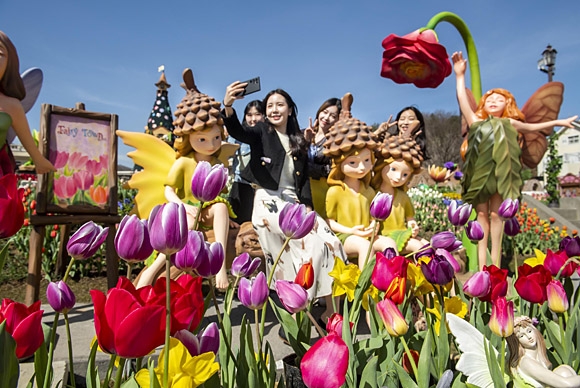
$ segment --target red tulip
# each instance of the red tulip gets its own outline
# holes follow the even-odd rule
[[[403,352],[402,363],[402,365],[406,372],[409,374],[413,373],[412,365],[407,352]],[[415,363],[415,365],[418,365],[419,361],[420,353],[413,349],[410,349],[410,352]]]
[[[480,300],[486,302],[491,302],[497,298],[506,296],[508,287],[507,280],[508,273],[507,269],[501,269],[494,265],[484,266],[483,271],[489,272],[490,278],[490,291],[486,295],[479,297]]]
[[[15,302],[9,299],[3,299],[0,309],[0,323],[6,321],[6,330],[14,339],[16,343],[16,357],[19,359],[25,359],[33,355],[36,351],[44,342],[44,336],[41,324],[43,311],[44,310],[40,310],[40,300],[28,307],[21,303]]]
[[[342,338],[342,332],[343,320],[344,320],[343,316],[337,313],[333,313],[328,320],[327,324],[326,325],[326,329],[327,333],[334,333],[338,335]],[[353,322],[349,322],[350,329],[354,326]]]
[[[514,285],[515,289],[522,298],[532,303],[543,304],[547,299],[547,294],[546,290],[548,285],[552,279],[550,272],[542,265],[537,265],[533,267],[527,264],[524,264],[518,268],[519,275]]]
[[[381,252],[376,252],[376,263],[371,276],[371,282],[376,288],[382,291],[386,291],[391,287],[391,283],[397,278],[406,279],[408,262],[404,256],[396,256],[389,258]]]
[[[434,31],[429,29],[421,32],[417,30],[402,37],[391,34],[383,40],[382,45],[385,49],[382,62],[381,76],[392,80],[397,83],[411,83],[420,88],[435,88],[441,84],[445,78],[451,74],[451,67],[445,47],[439,44]]]
[[[0,239],[13,236],[22,226],[24,222],[24,208],[22,203],[24,194],[24,188],[17,189],[17,177],[13,174],[7,174],[0,178]]]
[[[566,263],[568,258],[566,251],[560,250],[554,253],[552,250],[548,249],[543,265],[554,277],[562,270],[560,277],[563,278],[570,277],[574,272],[577,266],[577,264],[573,262]]]
[[[302,359],[300,366],[304,383],[310,388],[339,388],[345,383],[348,364],[349,351],[347,346],[340,336],[332,333],[327,336],[319,340],[307,351]]]
[[[300,285],[306,290],[310,289],[314,283],[314,272],[313,267],[311,262],[307,262],[301,266],[295,278],[294,282]]]
[[[165,307],[161,305],[147,305],[140,300],[134,288],[128,287],[128,281],[120,280],[116,287],[109,290],[106,296],[99,290],[90,290],[94,306],[94,324],[98,342],[101,349],[107,353],[126,358],[137,358],[145,356],[164,343],[165,329]]]

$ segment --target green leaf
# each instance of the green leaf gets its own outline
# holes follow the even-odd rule
[[[376,373],[378,360],[378,356],[373,356],[366,364],[363,370],[359,384],[359,388],[377,388],[377,378]]]
[[[2,248],[0,251],[0,272],[3,269],[5,264],[9,246],[9,242],[7,242]]]
[[[355,327],[360,314],[360,310],[362,306],[362,297],[366,291],[370,287],[371,281],[371,277],[376,261],[376,256],[373,256],[367,261],[361,274],[355,289],[354,298],[352,306],[349,316],[349,321],[355,323]]]
[[[95,341],[92,346],[89,356],[87,368],[86,379],[86,384],[87,388],[100,388],[100,378],[98,373],[98,369],[95,364],[96,353],[98,348],[98,343],[99,342]]]
[[[408,229],[402,230],[395,230],[389,233],[388,236],[392,238],[395,242],[397,245],[397,249],[400,253],[406,245],[409,239],[410,239],[412,235],[412,231],[409,227]]]
[[[463,191],[462,198],[464,202],[473,203],[485,202],[479,198],[481,192],[496,193],[495,178],[493,172],[493,128],[489,119],[482,122],[477,122],[472,125],[469,132],[468,141],[468,149],[463,169],[464,174]]]
[[[16,343],[12,336],[8,334],[5,328],[6,326],[6,322],[0,323],[0,387],[15,388],[18,386],[19,372],[19,363],[15,353],[16,347]]]
[[[416,384],[402,366],[397,363],[393,363],[400,381],[400,386],[407,388],[418,388],[417,384]]]
[[[418,387],[425,388],[429,387],[430,375],[430,363],[432,356],[432,337],[430,333],[427,333],[420,351],[418,366],[419,376],[418,383]]]
[[[140,388],[139,384],[137,382],[134,377],[135,376],[131,376],[131,378],[122,383],[121,388]]]
[[[34,365],[36,381],[38,387],[43,387],[44,385],[45,375],[47,367],[49,367],[48,362],[48,353],[46,343],[46,339],[41,346],[36,350],[34,357]],[[52,378],[52,372],[49,376],[49,378]],[[48,337],[45,335],[45,339]]]

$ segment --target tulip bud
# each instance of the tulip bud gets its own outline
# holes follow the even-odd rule
[[[313,267],[311,262],[307,262],[301,266],[295,278],[294,282],[299,285],[306,290],[310,289],[314,283],[314,272]]]
[[[231,274],[236,277],[244,277],[251,276],[257,269],[261,263],[261,259],[258,257],[252,260],[250,256],[247,252],[245,252],[233,259],[231,270]]]
[[[253,310],[261,309],[267,300],[269,292],[266,278],[264,272],[259,272],[257,276],[251,279],[241,278],[238,287],[238,297],[243,305]]]
[[[308,306],[308,294],[306,290],[298,284],[290,281],[282,280],[277,280],[275,284],[275,288],[279,298],[286,310],[293,314],[303,310]]]
[[[569,303],[567,295],[561,282],[556,280],[551,280],[546,289],[547,293],[547,298],[548,306],[551,311],[555,313],[563,313],[567,311],[569,307]]]
[[[491,290],[491,284],[490,273],[486,271],[479,271],[474,274],[467,280],[463,286],[463,291],[470,296],[479,298],[487,295]]]
[[[139,262],[147,259],[153,253],[153,248],[150,243],[149,233],[147,226],[147,220],[140,220],[136,215],[126,216],[121,221],[116,234],[114,242],[117,253],[123,259],[129,262]]]
[[[504,338],[509,336],[513,333],[514,325],[514,316],[513,301],[507,301],[505,297],[500,297],[493,301],[492,309],[492,313],[488,324],[492,332],[499,336],[504,337]]]
[[[93,256],[101,245],[106,239],[109,229],[108,227],[103,228],[91,221],[89,221],[82,226],[71,236],[67,245],[67,251],[74,259],[79,260],[87,259]]]
[[[463,226],[468,220],[471,214],[472,210],[472,206],[466,203],[459,205],[457,201],[453,200],[448,208],[448,218],[452,225],[457,226]]]
[[[343,316],[337,313],[333,313],[327,321],[326,330],[328,334],[334,333],[341,337],[342,339],[342,332],[343,322],[344,320]],[[351,329],[355,325],[351,322],[349,322],[349,325]]]
[[[412,374],[413,372],[412,365],[409,356],[407,352],[403,352],[403,355],[401,363],[403,367],[408,374]],[[410,349],[410,352],[416,366],[418,365],[419,361],[420,353],[413,349]]]
[[[191,356],[194,357],[204,353],[210,352],[217,354],[219,347],[220,339],[218,326],[215,322],[211,322],[205,329],[204,331],[196,335],[185,329],[179,331],[175,333],[174,337],[180,341],[188,350]]]
[[[279,215],[279,227],[287,238],[296,239],[301,239],[311,232],[314,226],[316,219],[316,212],[311,212],[307,213],[305,205],[295,203],[293,204],[289,203],[284,206]]]
[[[504,226],[504,233],[508,236],[514,237],[515,236],[520,232],[520,226],[515,216],[506,220]]]
[[[580,256],[580,236],[570,237],[572,236],[565,236],[561,241],[559,245],[559,250],[565,251],[568,257]]]
[[[204,259],[207,260],[208,253],[206,249],[205,241],[202,233],[194,230],[188,230],[187,235],[187,242],[183,249],[172,256],[172,263],[177,268],[186,272],[194,271]]]
[[[66,283],[62,281],[56,282],[50,282],[47,287],[46,293],[47,301],[54,311],[61,313],[66,313],[75,306],[76,300],[74,293]]]
[[[454,247],[456,240],[455,233],[448,231],[439,232],[434,234],[431,239],[431,245],[434,249],[440,248],[448,250]]]
[[[400,336],[405,334],[408,330],[408,324],[405,320],[400,311],[394,303],[389,299],[385,299],[377,303],[376,307],[379,314],[383,321],[388,332],[392,336]]]
[[[379,221],[383,221],[387,219],[390,215],[392,208],[393,196],[387,193],[378,192],[372,201],[370,207],[370,213],[371,217]]]
[[[498,210],[498,215],[505,221],[514,217],[516,214],[519,208],[519,201],[518,199],[512,200],[514,199],[506,198],[501,204]]]
[[[452,280],[454,275],[454,271],[452,265],[444,258],[440,256],[435,255],[428,263],[422,263],[421,268],[422,272],[427,280],[432,284],[445,285]]]
[[[186,212],[184,205],[171,202],[155,206],[151,212],[149,219],[149,231],[151,246],[156,250],[169,256],[181,250],[186,245],[188,233]]]
[[[214,200],[219,195],[226,185],[228,177],[228,170],[221,164],[217,164],[213,166],[207,161],[199,161],[192,176],[191,189],[193,196],[201,202],[209,202]]]
[[[475,221],[468,221],[465,229],[468,239],[475,243],[476,242],[482,240],[484,236],[484,232],[482,227],[480,223],[479,222],[474,220]]]

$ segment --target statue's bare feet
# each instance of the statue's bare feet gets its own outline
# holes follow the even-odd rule
[[[216,276],[216,287],[219,289],[223,290],[227,289],[227,288],[229,284],[229,280],[226,272],[225,269],[221,269]]]

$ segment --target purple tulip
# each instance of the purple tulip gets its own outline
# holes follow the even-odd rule
[[[175,266],[177,268],[186,272],[190,272],[196,269],[199,264],[203,259],[203,256],[208,254],[206,248],[203,233],[195,230],[189,230],[187,233],[187,241],[185,247],[174,255],[172,258],[172,262]]]
[[[207,161],[199,161],[192,176],[191,188],[193,196],[201,202],[207,202],[212,201],[219,195],[226,185],[228,177],[228,170],[221,164],[217,164],[213,166]]]
[[[476,242],[482,240],[484,236],[483,228],[479,222],[474,220],[475,221],[468,221],[466,227],[465,231],[467,236],[472,242]]]
[[[444,249],[449,250],[454,247],[456,242],[456,238],[454,233],[449,231],[442,231],[444,232],[439,232],[433,235],[431,239],[431,246],[436,249],[440,248]]]
[[[231,270],[231,275],[238,277],[244,277],[251,276],[257,269],[261,263],[261,259],[258,257],[252,260],[250,256],[247,252],[245,252],[233,259]]]
[[[47,287],[46,293],[47,301],[54,311],[61,313],[66,313],[73,308],[76,302],[76,298],[73,292],[70,288],[65,282],[61,281],[55,282],[50,282]]]
[[[513,217],[506,220],[504,226],[504,232],[507,236],[511,236],[512,237],[517,235],[520,231],[520,226],[518,222],[516,217]]]
[[[391,212],[392,208],[393,196],[387,193],[378,192],[372,201],[370,207],[370,213],[371,217],[379,221],[383,221],[387,219]]]
[[[474,274],[467,280],[463,286],[463,291],[470,296],[475,298],[479,298],[487,295],[491,290],[491,282],[490,273],[487,271],[479,271]]]
[[[386,248],[383,252],[383,256],[384,255],[386,259],[392,259],[397,256],[398,256],[397,252],[394,248],[388,247],[390,248]]]
[[[301,239],[311,232],[314,226],[316,219],[316,213],[314,211],[307,213],[305,205],[295,203],[293,204],[287,203],[279,214],[279,224],[280,228],[286,237],[292,239]]]
[[[219,349],[220,339],[218,326],[215,322],[211,322],[205,329],[204,331],[196,335],[185,329],[179,331],[175,333],[174,337],[180,341],[188,350],[191,356],[194,357],[204,353],[210,352],[217,354]]]
[[[169,256],[183,249],[187,242],[188,231],[186,213],[184,205],[171,202],[155,206],[151,212],[149,219],[149,231],[151,246],[158,251],[163,253]]]
[[[241,277],[238,288],[238,298],[243,305],[253,310],[261,309],[267,300],[269,292],[266,278],[264,272],[259,272],[257,276],[251,279]]]
[[[281,302],[290,313],[296,313],[305,309],[308,305],[308,293],[304,288],[294,282],[283,280],[276,280],[275,287],[276,291]]]
[[[561,241],[559,245],[559,250],[565,251],[568,257],[580,256],[580,236],[570,237],[572,236],[565,236]]]
[[[440,257],[446,260],[452,265],[453,269],[455,272],[459,272],[461,270],[461,266],[460,265],[453,255],[448,251],[444,249],[437,249],[436,248],[435,255]]]
[[[445,285],[453,279],[454,273],[453,265],[444,258],[440,256],[436,255],[427,263],[421,263],[421,269],[425,277],[431,284]]]
[[[457,200],[452,200],[448,208],[448,218],[452,225],[457,226],[463,226],[468,220],[470,216],[472,211],[472,207],[470,204],[466,203],[460,205],[459,206]]]
[[[518,199],[513,200],[509,198],[506,198],[501,204],[498,210],[498,215],[505,221],[515,216],[519,208],[519,203]]]
[[[117,231],[114,242],[117,253],[123,259],[129,262],[139,262],[148,258],[153,253],[153,248],[150,243],[149,233],[147,226],[147,220],[141,220],[135,215],[127,216],[122,219]]]
[[[76,260],[84,260],[93,256],[101,245],[106,239],[108,234],[109,228],[103,228],[91,221],[89,221],[82,226],[71,236],[67,245],[67,252]]]
[[[225,257],[225,256],[222,244],[218,242],[214,242],[210,244],[206,242],[205,245],[206,255],[201,255],[201,260],[197,260],[196,266],[196,270],[199,275],[204,278],[208,278],[214,276],[219,272],[222,267]]]
[[[418,262],[419,258],[424,257],[431,257],[435,254],[435,250],[432,248],[430,244],[427,244],[423,246],[415,253],[414,257],[416,262]]]

